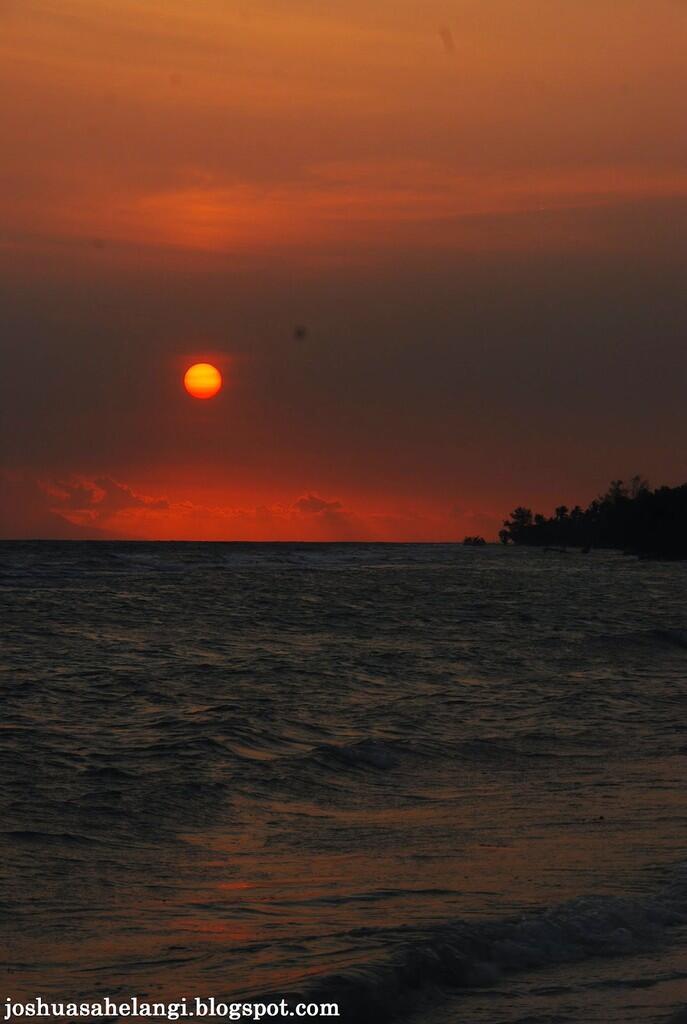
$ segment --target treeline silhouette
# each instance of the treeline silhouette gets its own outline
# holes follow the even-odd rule
[[[605,494],[592,501],[586,510],[577,505],[571,509],[562,504],[549,519],[522,506],[515,509],[499,534],[500,542],[538,546],[578,547],[587,552],[594,547],[616,549],[641,555],[675,559],[687,559],[687,483],[674,488],[663,486],[652,490],[647,481],[636,475],[627,485],[621,480],[613,481]]]

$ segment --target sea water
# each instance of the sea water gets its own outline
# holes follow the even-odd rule
[[[14,542],[0,545],[3,645],[0,798],[3,999],[78,999],[120,995],[170,1001],[184,997],[235,999],[298,995],[339,1001],[344,1021],[408,1019],[425,1024],[667,1021],[687,1000],[687,799],[687,567],[595,552],[586,555],[486,546]]]

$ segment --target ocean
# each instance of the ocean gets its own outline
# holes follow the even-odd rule
[[[687,609],[685,564],[641,561],[615,553],[568,554],[531,549],[453,545],[7,542],[0,545],[3,652],[0,774],[1,998],[90,999],[103,997],[257,999],[287,996],[338,1001],[345,1022],[409,1020],[413,1024],[666,1023],[687,1004]]]

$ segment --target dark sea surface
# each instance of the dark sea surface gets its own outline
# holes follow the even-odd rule
[[[424,1024],[665,1022],[687,999],[687,565],[638,561],[615,554],[431,545],[16,543],[0,544],[2,627],[0,754],[1,996],[78,999],[105,996],[255,998],[299,994],[341,1002],[346,1021],[407,1019]]]

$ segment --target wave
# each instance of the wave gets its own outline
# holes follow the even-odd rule
[[[341,745],[333,744],[321,744],[312,751],[312,756],[349,767],[375,768],[381,770],[387,770],[396,766],[399,762],[399,754],[392,745],[376,739],[366,738],[354,743]]]
[[[607,756],[606,752],[598,750],[598,735],[586,729],[576,732],[523,731],[509,737],[494,734],[467,738],[461,742],[413,738],[392,740],[369,736],[348,742],[322,742],[304,753],[275,749],[273,755],[295,778],[299,769],[316,782],[323,784],[325,779],[364,774],[369,782],[376,778],[381,782],[385,776],[416,776],[419,770],[440,770],[452,762],[458,765],[473,765],[493,771],[536,769],[545,761],[578,758],[598,758]]]
[[[69,832],[54,832],[34,830],[7,830],[0,833],[1,835],[12,841],[20,843],[44,845],[48,843],[72,845],[89,845],[98,843],[102,840],[81,834]]]
[[[371,770],[375,772],[384,772],[407,767],[415,769],[419,761],[425,762],[436,761],[445,763],[449,760],[487,765],[491,768],[518,766],[522,767],[532,762],[538,763],[543,759],[563,759],[575,756],[600,757],[605,754],[591,748],[598,738],[585,730],[578,734],[563,735],[559,732],[524,731],[507,738],[499,735],[476,736],[454,744],[395,740],[391,741],[368,737],[347,744],[323,743],[313,748],[305,758],[318,768],[354,770]]]
[[[669,650],[687,650],[687,629],[660,627],[655,627],[619,633],[603,634],[589,639],[587,643],[624,650],[643,649],[653,652],[660,649]]]
[[[317,1002],[338,1002],[341,1009],[339,1020],[361,1024],[378,1024],[395,1019],[409,1011],[430,989],[467,989],[495,985],[504,975],[554,965],[577,963],[596,957],[618,957],[640,954],[669,939],[670,930],[687,923],[687,863],[679,866],[672,880],[653,896],[630,898],[611,896],[579,897],[560,905],[501,920],[456,921],[419,932],[398,930],[388,933],[394,951],[384,963],[356,965],[335,974],[322,976],[301,989],[294,997]]]
[[[687,630],[661,628],[650,631],[655,639],[664,644],[672,647],[676,647],[687,650]]]

